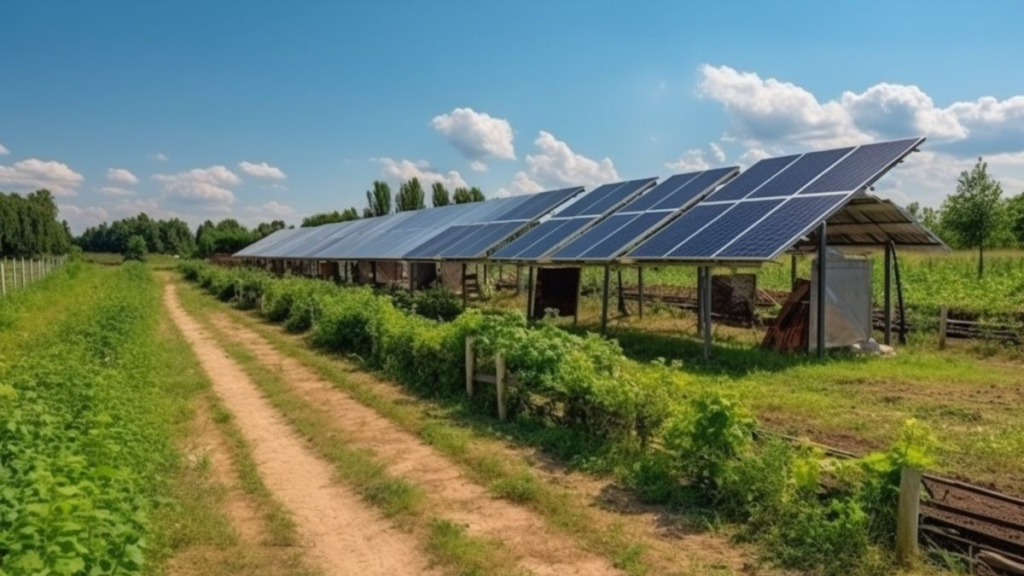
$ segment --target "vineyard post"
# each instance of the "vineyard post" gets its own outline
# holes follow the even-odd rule
[[[465,365],[466,391],[468,397],[472,397],[474,393],[474,382],[476,366],[474,344],[475,338],[472,336],[467,336],[465,344],[465,354],[466,358]]]
[[[946,345],[948,322],[948,307],[944,305],[940,309],[939,330],[939,336],[938,345],[940,350],[945,349]]]
[[[911,565],[918,554],[918,528],[922,474],[920,470],[909,466],[903,466],[901,473],[901,478],[897,522],[896,547],[897,557],[900,563],[905,566]]]
[[[505,358],[503,352],[499,351],[495,357],[495,377],[497,401],[499,420],[503,422],[507,419],[507,395],[506,372]]]

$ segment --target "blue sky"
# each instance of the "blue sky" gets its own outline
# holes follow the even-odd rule
[[[193,223],[233,215],[249,224],[277,217],[296,224],[307,213],[364,204],[364,192],[375,178],[396,183],[415,174],[428,181],[480,185],[489,196],[677,172],[704,166],[753,162],[767,155],[919,134],[930,136],[924,151],[880,183],[879,191],[900,200],[935,205],[954,187],[956,174],[983,153],[1009,194],[1024,191],[1024,74],[1020,73],[1022,3],[1009,2],[716,3],[705,7],[679,2],[411,2],[407,3],[127,2],[7,2],[0,5],[4,34],[0,35],[0,190],[24,192],[43,185],[58,193],[62,214],[75,228],[144,211],[156,217],[181,216]]]

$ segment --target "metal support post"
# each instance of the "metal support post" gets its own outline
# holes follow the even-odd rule
[[[822,222],[819,228],[818,235],[818,244],[817,248],[818,256],[818,270],[817,313],[816,324],[817,328],[816,339],[817,353],[819,357],[823,357],[825,352],[825,332],[826,306],[827,300],[826,296],[827,244],[827,222]]]

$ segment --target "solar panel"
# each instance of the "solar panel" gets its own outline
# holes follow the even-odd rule
[[[520,231],[541,216],[583,191],[583,187],[572,187],[515,197],[517,204],[502,210],[489,213],[486,218],[479,218],[473,226],[457,226],[455,230],[442,232],[439,236],[444,236],[445,241],[429,239],[410,250],[403,256],[406,260],[422,260],[455,259],[464,260],[481,258],[509,237]]]
[[[853,195],[867,188],[921,144],[923,137],[856,146],[763,160],[707,198],[697,206],[631,251],[628,258],[637,260],[714,261],[772,260],[789,248],[848,201]]]
[[[655,179],[647,178],[602,185],[598,187],[565,208],[549,220],[530,230],[493,254],[492,258],[498,260],[534,260],[539,259],[573,239],[575,235],[597,222],[605,215],[614,211],[654,185]]]
[[[735,176],[738,171],[737,167],[726,167],[672,176],[646,193],[628,203],[549,256],[552,261],[605,261],[616,257],[652,233],[681,212],[703,198],[717,187]]]

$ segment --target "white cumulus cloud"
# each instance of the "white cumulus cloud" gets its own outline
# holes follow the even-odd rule
[[[9,154],[9,150],[1,143],[0,144],[0,155],[5,155]]]
[[[582,185],[593,186],[617,180],[619,176],[611,159],[595,160],[574,152],[567,144],[546,131],[541,131],[534,143],[538,152],[526,156],[527,174],[531,180],[547,187]]]
[[[139,179],[132,173],[129,170],[121,168],[108,168],[107,173],[107,179],[113,182],[124,184],[133,185],[138,183]]]
[[[486,113],[478,112],[468,107],[455,109],[449,113],[436,116],[430,121],[433,128],[443,135],[464,157],[471,161],[471,169],[478,171],[486,170],[484,159],[491,158],[511,160],[515,159],[514,144],[514,133],[509,120],[493,117]]]
[[[265,162],[255,163],[251,163],[247,161],[241,161],[238,166],[241,171],[251,176],[259,178],[264,178],[280,180],[286,179],[285,173],[279,168],[272,166]]]
[[[17,162],[10,166],[0,165],[0,185],[4,185],[16,191],[29,192],[44,188],[49,190],[56,196],[72,196],[77,194],[77,187],[83,182],[84,177],[70,168],[67,164],[55,161],[48,161],[32,158]]]
[[[394,183],[398,183],[410,180],[415,177],[419,179],[420,183],[426,188],[437,181],[443,184],[450,190],[459,187],[467,187],[468,185],[459,172],[453,170],[443,173],[431,167],[426,160],[412,161],[407,159],[397,160],[387,157],[373,159],[382,165],[381,173],[384,178]]]
[[[189,202],[224,206],[232,204],[235,200],[235,194],[226,187],[241,184],[241,179],[227,168],[221,165],[217,165],[206,168],[198,168],[174,174],[154,174],[153,179],[163,184],[164,195],[168,198]]]

